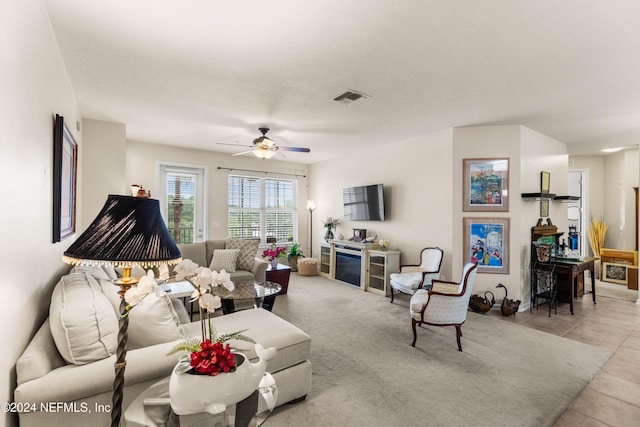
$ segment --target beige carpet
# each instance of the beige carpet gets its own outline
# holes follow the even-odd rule
[[[412,336],[408,310],[408,299],[403,295],[390,304],[388,299],[344,283],[319,277],[303,277],[292,273],[288,294],[277,297],[273,311],[306,331],[312,338],[313,383],[311,392],[303,403],[279,407],[265,423],[267,427],[291,426],[551,426],[590,381],[612,354],[605,350],[471,312],[463,328],[463,352],[457,352],[454,328],[426,327],[419,329],[416,349],[410,346]]]

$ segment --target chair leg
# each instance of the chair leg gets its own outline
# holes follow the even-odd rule
[[[416,325],[418,322],[414,319],[412,317],[412,322],[413,338],[412,347],[415,347],[415,345],[417,337]]]
[[[458,347],[459,351],[462,351],[461,340],[462,333],[461,330],[461,325],[455,325],[456,329],[456,335]]]

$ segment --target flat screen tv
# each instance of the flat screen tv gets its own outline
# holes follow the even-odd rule
[[[364,221],[385,221],[384,196],[383,184],[372,185],[344,188],[343,193],[344,218],[347,220]]]

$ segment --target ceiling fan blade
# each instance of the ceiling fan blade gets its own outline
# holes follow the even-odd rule
[[[254,146],[247,145],[243,145],[227,143],[217,143],[217,145],[223,145],[239,147],[252,147]]]
[[[236,156],[243,155],[249,153],[251,153],[255,150],[249,150],[245,151],[238,153],[233,154],[232,156]]]
[[[307,153],[311,151],[309,148],[298,147],[294,147],[278,146],[279,150],[286,151],[299,152],[303,152]]]

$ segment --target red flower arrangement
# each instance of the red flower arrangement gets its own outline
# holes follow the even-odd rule
[[[275,259],[279,257],[284,257],[286,256],[287,248],[285,247],[272,245],[272,247],[268,249],[265,249],[262,254],[262,257],[265,258],[269,259],[269,261],[273,261]]]
[[[205,374],[211,376],[215,376],[221,373],[235,372],[236,368],[234,357],[229,344],[225,345],[219,341],[212,342],[208,339],[200,343],[200,350],[191,353],[190,356],[191,361],[190,364],[196,373]]]

